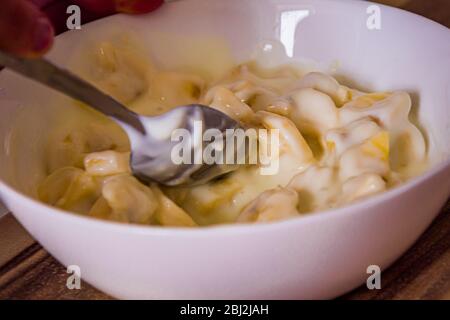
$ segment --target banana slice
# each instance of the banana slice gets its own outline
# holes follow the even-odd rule
[[[300,132],[291,120],[283,116],[265,111],[258,111],[256,114],[261,123],[266,129],[273,130],[279,130],[280,138],[280,155],[286,154],[290,154],[298,160],[298,162],[303,164],[312,162],[314,159],[312,151]],[[269,143],[264,141],[263,146],[269,145]]]
[[[288,187],[298,192],[299,202],[297,207],[300,213],[312,212],[321,209],[325,209],[332,206],[334,202],[334,198],[338,196],[339,190],[338,176],[335,168],[313,165],[305,171],[299,174],[295,175],[289,183]]]
[[[154,217],[155,221],[159,224],[163,226],[188,227],[198,226],[189,215],[182,209],[166,196],[164,194],[156,185],[152,185],[151,189],[156,196],[158,200],[159,205]]]
[[[385,99],[391,95],[391,93],[385,92],[374,92],[376,93],[361,94],[356,97],[345,105],[347,105],[347,107],[366,108],[371,106],[375,103],[379,101],[381,101]]]
[[[339,125],[339,112],[332,99],[326,94],[311,88],[306,88],[293,92],[291,96],[294,102],[294,107],[291,113],[291,119],[302,132],[311,133],[323,133],[328,130],[335,128]]]
[[[352,147],[365,141],[383,130],[376,122],[369,117],[366,117],[352,122],[345,126],[327,131],[324,137],[329,157],[333,154],[337,157],[341,156],[343,152]]]
[[[100,186],[98,181],[97,181],[80,169],[71,167],[64,167],[49,175],[38,188],[38,196],[42,201],[63,209],[83,214],[88,212],[100,195]]]
[[[209,90],[201,101],[201,103],[205,104],[220,111],[224,113],[230,117],[236,120],[245,122],[250,121],[254,113],[250,107],[235,96],[232,91],[226,88],[221,86],[217,86]]]
[[[193,104],[198,102],[201,95],[202,95],[205,84],[203,79],[198,76],[188,74],[166,71],[168,72],[155,72],[149,75],[148,88],[140,95],[128,105],[131,109],[137,113],[151,116],[161,114],[168,111],[177,106]]]
[[[426,155],[426,147],[425,140],[419,129],[409,121],[409,115],[411,108],[411,97],[405,92],[394,92],[383,99],[379,99],[369,106],[362,108],[351,103],[347,104],[340,109],[340,117],[343,124],[347,124],[353,121],[366,117],[370,117],[389,132],[392,153],[390,161],[393,170],[400,170],[415,163],[421,163],[425,161]]]
[[[389,160],[389,135],[387,131],[381,131],[364,142],[348,149],[343,153],[339,160],[340,176],[342,181],[352,177],[358,176],[365,173],[374,173],[382,176],[387,177],[390,171]]]
[[[131,174],[131,171],[129,163],[130,157],[130,153],[126,152],[122,153],[110,150],[109,151],[97,152],[88,154],[84,159],[84,166],[87,173],[91,175],[98,176],[104,176],[118,174],[123,173],[127,173]]]
[[[268,222],[287,219],[297,217],[299,216],[299,212],[297,211],[298,197],[297,193],[293,190],[286,188],[282,188],[278,188],[266,191],[261,194],[244,208],[238,217],[237,222]]]
[[[129,104],[147,90],[148,86],[148,73],[152,68],[147,60],[142,56],[133,51],[127,44],[113,44],[112,42],[104,41],[94,48],[92,58],[89,64],[90,67],[85,71],[88,78],[101,89],[111,95],[124,104]]]
[[[317,72],[311,72],[307,74],[302,78],[295,85],[295,89],[311,88],[321,92],[331,97],[337,107],[341,107],[344,104],[350,100],[351,96],[350,90],[344,86],[341,86],[334,78],[329,75],[323,73]]]
[[[109,177],[104,181],[101,193],[114,214],[120,217],[127,222],[145,224],[150,224],[154,214],[158,208],[158,199],[152,190],[138,181],[137,179],[132,176],[125,174]]]
[[[342,186],[342,192],[340,200],[340,203],[343,204],[355,201],[383,191],[386,189],[386,183],[381,176],[371,173],[367,173],[354,177],[353,177],[344,182]]]

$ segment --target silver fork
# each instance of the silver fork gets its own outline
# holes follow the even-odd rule
[[[108,116],[120,125],[128,135],[131,146],[131,157],[130,164],[133,174],[142,180],[152,181],[171,186],[203,183],[236,169],[237,165],[216,164],[196,163],[188,163],[176,164],[171,157],[174,146],[181,142],[171,140],[171,133],[176,129],[186,129],[193,138],[188,147],[193,155],[196,149],[204,149],[207,144],[201,138],[201,145],[191,142],[198,141],[199,132],[194,129],[196,121],[200,121],[202,125],[202,133],[211,128],[219,129],[225,142],[228,133],[227,129],[236,129],[241,128],[240,124],[223,113],[210,107],[198,104],[179,106],[161,115],[152,117],[140,115],[128,109],[116,100],[67,70],[63,69],[44,59],[25,59],[0,51],[0,64],[26,77],[39,82],[62,93],[86,104]],[[238,149],[246,146],[238,146],[233,150],[214,150],[223,154],[232,152],[233,156],[238,153]]]

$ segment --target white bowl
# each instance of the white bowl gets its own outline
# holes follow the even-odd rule
[[[52,99],[61,97],[4,70],[0,76],[0,136],[3,143],[0,158],[0,196],[24,227],[53,255],[63,264],[80,266],[82,279],[114,297],[123,298],[175,298],[186,299],[209,298],[332,298],[344,293],[366,281],[368,265],[378,265],[384,269],[409,248],[436,216],[450,192],[450,167],[448,142],[450,137],[450,33],[448,29],[421,17],[381,5],[381,30],[370,30],[366,27],[368,2],[359,1],[247,0],[189,0],[167,4],[155,13],[138,17],[117,15],[85,26],[81,31],[68,32],[59,37],[51,56],[62,64],[71,57],[82,39],[113,26],[138,33],[143,41],[158,51],[158,43],[152,40],[152,29],[180,35],[205,34],[221,37],[229,43],[237,59],[248,58],[255,45],[267,39],[281,39],[295,58],[304,57],[329,65],[339,60],[339,75],[372,90],[404,89],[412,93],[418,108],[415,114],[423,126],[427,128],[429,152],[435,163],[426,173],[393,190],[346,207],[310,215],[298,219],[262,225],[234,225],[195,229],[179,229],[126,225],[87,218],[44,205],[28,196],[43,164],[37,160],[42,154],[42,137],[53,119],[42,112]],[[17,116],[34,119],[15,136],[19,146],[9,144],[10,131],[13,121]],[[25,108],[27,113],[16,112]]]

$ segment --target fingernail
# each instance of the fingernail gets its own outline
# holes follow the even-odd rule
[[[165,1],[163,0],[115,0],[115,7],[118,12],[127,13],[144,13],[152,11],[159,7]]]
[[[45,51],[51,46],[53,39],[53,28],[50,22],[46,18],[42,17],[36,21],[34,25],[33,36],[32,40],[33,42],[32,51],[38,53]]]

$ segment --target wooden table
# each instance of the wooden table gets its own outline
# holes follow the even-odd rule
[[[0,299],[109,299],[111,298],[83,281],[81,290],[69,290],[66,286],[67,274],[65,268],[61,265],[40,246],[19,224],[11,214],[0,219]],[[342,299],[450,299],[450,200],[435,221],[411,249],[392,266],[382,274],[382,290],[368,290],[365,285],[342,297]],[[411,11],[425,16],[450,27],[450,0],[382,0],[378,2],[392,3]]]

